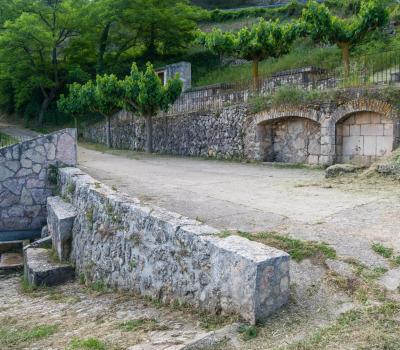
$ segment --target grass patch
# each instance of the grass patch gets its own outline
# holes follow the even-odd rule
[[[21,327],[15,325],[15,322],[9,322],[9,320],[0,323],[0,345],[11,348],[17,348],[19,349],[32,343],[36,341],[50,336],[54,334],[58,330],[58,325],[38,325],[28,329]],[[3,347],[0,348],[4,349]]]
[[[97,293],[101,293],[101,294],[109,292],[109,290],[106,285],[104,281],[100,280],[98,280],[94,282],[88,284],[88,288],[92,291]]]
[[[372,245],[372,250],[383,257],[387,259],[391,258],[393,256],[394,250],[391,248],[386,247],[383,245],[379,243],[376,243]]]
[[[100,340],[96,338],[91,338],[83,339],[75,338],[71,341],[69,349],[74,350],[107,350],[105,343]]]
[[[242,325],[239,326],[238,331],[241,335],[241,337],[244,341],[248,341],[257,337],[258,335],[258,330],[256,326],[242,324]]]
[[[311,241],[307,241],[291,238],[273,233],[263,232],[254,234],[243,232],[237,232],[240,236],[248,239],[254,241],[286,251],[290,255],[292,259],[298,262],[308,258],[317,258],[319,261],[322,257],[323,261],[328,258],[332,259],[336,259],[336,251],[326,243],[323,243]]]
[[[386,302],[381,305],[368,307],[360,310],[355,310],[349,311],[340,316],[334,324],[325,328],[319,329],[304,340],[294,343],[284,349],[290,350],[338,349],[347,348],[350,343],[354,349],[400,349],[400,323],[397,319],[400,311],[400,304],[392,302]]]
[[[125,332],[140,331],[148,332],[152,331],[161,330],[166,330],[170,329],[166,326],[162,325],[156,320],[154,319],[143,318],[139,319],[131,320],[123,322],[118,325],[118,328]]]

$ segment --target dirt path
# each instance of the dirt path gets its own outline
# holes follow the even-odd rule
[[[319,170],[274,167],[270,165],[249,164],[164,156],[147,155],[126,151],[112,151],[114,155],[79,147],[79,166],[95,178],[153,205],[158,205],[192,218],[196,218],[220,229],[250,231],[273,231],[290,234],[301,239],[324,241],[333,245],[342,257],[355,257],[367,265],[386,266],[386,262],[369,248],[376,241],[400,250],[400,214],[399,188],[380,183],[346,184],[325,181],[323,171]]]

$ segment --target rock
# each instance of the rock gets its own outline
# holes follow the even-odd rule
[[[35,286],[52,286],[64,283],[75,278],[74,268],[70,265],[53,261],[50,255],[51,251],[47,249],[39,248],[29,248],[24,251],[24,275],[29,284]]]
[[[354,273],[352,267],[348,263],[337,260],[327,259],[326,262],[325,262],[329,269],[339,275],[347,278],[351,278],[354,277]]]
[[[66,202],[60,197],[49,197],[47,201],[48,219],[47,217],[48,230],[53,242],[53,246],[57,253],[60,260],[64,261],[68,260],[71,251],[72,229],[75,218],[77,215],[76,209],[70,204]]]
[[[331,178],[335,177],[340,176],[347,173],[353,173],[360,169],[361,169],[361,167],[356,165],[350,164],[336,164],[329,167],[325,170],[325,177],[327,178]]]
[[[41,238],[44,238],[49,236],[49,232],[48,227],[47,225],[43,227],[41,231]]]

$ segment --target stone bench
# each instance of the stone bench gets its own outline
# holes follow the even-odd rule
[[[68,261],[71,251],[72,229],[75,218],[77,215],[76,208],[59,197],[49,197],[47,200],[47,208],[48,212],[47,223],[49,233],[52,238],[53,247],[56,251],[60,261]]]

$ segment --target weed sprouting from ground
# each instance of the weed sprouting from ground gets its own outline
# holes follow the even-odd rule
[[[54,334],[58,330],[58,325],[38,325],[31,328],[28,328],[17,326],[15,320],[3,320],[0,324],[0,344],[6,348],[17,349],[25,348],[29,344],[36,341],[50,336]]]
[[[393,254],[394,250],[391,248],[386,247],[383,245],[379,243],[376,243],[372,245],[372,247],[373,251],[385,258],[391,258]]]
[[[237,232],[240,236],[248,239],[254,241],[286,251],[290,255],[292,259],[298,262],[308,258],[314,258],[323,260],[328,258],[332,259],[336,258],[336,251],[326,243],[323,243],[311,241],[305,241],[288,237],[274,233],[263,232],[254,234],[243,232]]]
[[[69,349],[74,350],[107,350],[105,343],[100,340],[96,338],[91,338],[83,339],[75,338],[71,341]]]
[[[238,329],[239,334],[240,333],[243,340],[246,341],[256,338],[258,335],[258,330],[256,326],[241,324]]]

